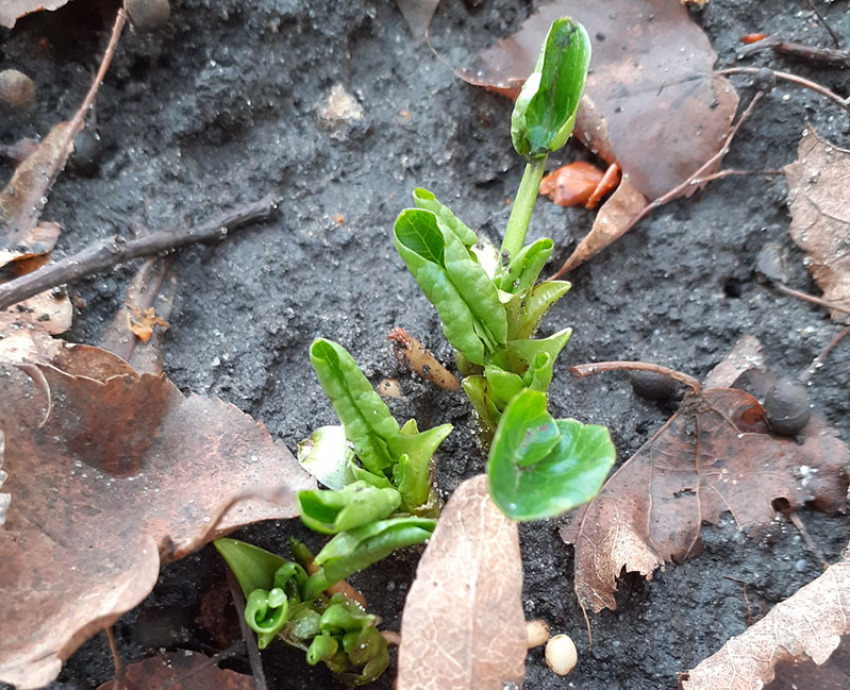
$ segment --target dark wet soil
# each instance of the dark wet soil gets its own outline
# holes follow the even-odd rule
[[[410,34],[393,2],[289,0],[176,0],[168,27],[153,35],[126,34],[97,101],[97,127],[102,140],[100,163],[92,177],[66,172],[52,191],[44,218],[62,223],[59,256],[115,232],[127,236],[201,221],[278,188],[283,198],[282,214],[270,223],[238,231],[220,245],[183,250],[173,266],[181,284],[167,337],[166,372],[182,389],[221,397],[264,421],[289,447],[335,417],[308,364],[307,347],[315,336],[333,337],[349,349],[375,384],[383,376],[399,378],[404,397],[390,404],[398,417],[415,416],[423,427],[450,421],[456,428],[441,452],[438,483],[445,497],[465,478],[481,472],[485,458],[464,399],[426,387],[394,359],[385,337],[391,326],[403,326],[447,362],[452,358],[434,313],[391,246],[390,227],[416,185],[432,190],[471,226],[498,243],[522,169],[508,136],[511,102],[460,82],[446,64],[467,65],[476,52],[516,29],[536,3],[488,0],[441,3],[432,25],[433,45],[443,60]],[[766,242],[778,243],[788,257],[789,283],[816,293],[787,231],[789,219],[783,176],[756,174],[714,182],[690,199],[670,204],[570,276],[574,287],[544,320],[543,336],[570,325],[575,331],[559,362],[551,390],[553,413],[609,426],[621,459],[630,457],[670,413],[635,396],[623,375],[571,380],[566,367],[589,360],[644,359],[703,377],[746,332],[762,340],[768,361],[783,376],[797,375],[839,330],[821,310],[767,289],[754,278],[755,257]],[[579,648],[579,667],[565,680],[549,672],[538,649],[529,653],[527,687],[641,690],[675,688],[677,676],[820,573],[819,562],[794,528],[780,521],[760,542],[745,538],[730,519],[704,530],[703,555],[659,573],[648,583],[629,575],[621,581],[617,608],[592,617],[592,648],[572,588],[573,552],[558,538],[558,520],[522,525],[526,615],[547,619],[553,631],[570,633]],[[0,66],[22,68],[37,82],[37,103],[32,113],[0,120],[0,141],[43,135],[58,120],[68,118],[88,87],[116,3],[74,0],[63,11],[23,19],[13,32],[0,31]],[[842,147],[850,144],[849,114],[811,92],[780,83],[745,123],[726,162],[740,170],[777,170],[793,160],[806,122]],[[222,566],[209,549],[163,570],[161,582],[141,608],[164,607],[151,614],[130,613],[115,626],[121,651],[129,661],[144,655],[144,646],[215,644],[197,621],[203,595],[224,577]],[[711,37],[722,66],[735,65],[740,36],[759,30],[805,44],[828,45],[828,36],[802,0],[714,0],[695,17]],[[389,629],[397,629],[405,595],[415,572],[416,556],[410,552],[353,578]],[[69,286],[85,303],[68,338],[94,343],[121,300],[132,266]],[[810,394],[816,411],[850,440],[850,349],[842,345],[812,380]],[[558,266],[591,225],[592,213],[540,201],[528,237],[552,236],[557,247],[552,266]],[[332,687],[329,673],[307,667],[300,652],[278,648],[265,653],[271,689]],[[60,679],[63,687],[93,688],[112,676],[106,642],[98,636],[70,659]],[[767,53],[746,62],[803,74],[847,96],[850,74]],[[800,516],[824,554],[834,559],[848,540],[848,520],[804,511]],[[337,83],[361,105],[365,118],[332,134],[317,114]],[[294,522],[257,525],[240,536],[279,551],[293,532],[319,543]],[[836,31],[850,44],[849,2],[817,2]],[[145,637],[156,614],[174,629],[163,637]],[[551,164],[588,156],[578,145],[569,145]],[[734,78],[744,104],[754,92],[746,78]],[[392,669],[373,687],[390,688]]]

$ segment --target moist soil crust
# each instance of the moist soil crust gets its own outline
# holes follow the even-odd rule
[[[67,170],[55,185],[43,217],[64,226],[56,254],[62,256],[110,234],[133,235],[202,221],[277,188],[283,200],[277,218],[236,232],[218,245],[180,251],[172,268],[181,283],[166,340],[165,371],[182,390],[221,397],[261,420],[294,451],[297,442],[336,418],[309,365],[308,346],[316,336],[332,337],[349,350],[375,384],[383,377],[398,378],[404,396],[387,401],[397,418],[417,417],[421,429],[449,421],[456,427],[439,454],[438,483],[443,498],[484,467],[485,455],[466,399],[427,386],[395,359],[385,335],[397,325],[419,338],[445,363],[452,360],[436,316],[391,245],[391,225],[417,185],[430,189],[475,229],[498,244],[523,167],[509,136],[510,101],[461,82],[450,68],[468,65],[477,52],[517,29],[538,3],[488,0],[443,1],[430,28],[434,49],[411,35],[394,3],[374,0],[175,0],[169,25],[153,35],[126,32],[95,105],[102,150],[98,168],[87,176]],[[756,255],[770,241],[787,253],[790,285],[817,293],[787,232],[789,217],[784,176],[757,174],[714,182],[691,198],[667,205],[569,276],[574,287],[543,321],[542,336],[571,325],[575,332],[559,360],[550,393],[553,414],[609,426],[621,463],[639,448],[672,411],[637,397],[622,374],[572,379],[567,366],[592,360],[641,359],[703,377],[746,332],[761,339],[768,363],[784,376],[797,375],[839,330],[820,309],[769,290],[754,275]],[[759,540],[742,536],[730,517],[703,530],[703,553],[644,580],[631,575],[620,579],[616,610],[592,616],[592,647],[572,588],[573,552],[558,537],[559,519],[522,525],[525,614],[572,636],[579,650],[579,665],[566,680],[548,671],[540,648],[528,655],[527,688],[638,689],[675,688],[677,674],[693,666],[821,572],[819,561],[793,527],[779,519]],[[87,89],[116,4],[75,0],[58,12],[34,14],[0,35],[0,61],[29,73],[38,86],[34,111],[0,121],[1,143],[45,134],[55,122],[69,117]],[[153,594],[114,627],[125,660],[141,659],[149,648],[215,649],[217,643],[198,619],[225,577],[221,561],[211,548],[165,568]],[[780,82],[744,125],[725,164],[745,170],[776,170],[793,161],[805,122],[841,147],[850,145],[848,113],[810,92]],[[713,0],[693,17],[707,32],[723,66],[735,65],[740,36],[758,30],[804,44],[828,45],[828,37],[802,1]],[[419,555],[411,550],[352,578],[388,629],[396,630]],[[126,266],[68,287],[85,302],[66,338],[95,344],[121,299],[134,267]],[[850,349],[841,345],[812,379],[810,394],[814,409],[850,441]],[[591,212],[557,207],[542,198],[534,211],[528,239],[549,236],[555,240],[554,271],[592,224]],[[270,689],[333,687],[331,674],[306,665],[301,652],[277,646],[263,652]],[[69,659],[56,687],[93,688],[113,676],[105,638],[97,636]],[[848,519],[804,511],[800,515],[819,548],[833,561],[847,542]],[[766,53],[744,63],[796,72],[847,96],[850,75]],[[236,535],[281,553],[292,533],[318,547],[320,540],[293,521],[259,524]],[[335,84],[341,84],[365,111],[362,121],[330,130],[318,115]],[[848,2],[821,5],[836,32],[850,42]],[[550,164],[589,158],[582,146],[570,143]],[[755,91],[747,78],[734,78],[745,104]],[[391,688],[396,660],[373,688]],[[247,673],[247,662],[235,657],[228,663]]]

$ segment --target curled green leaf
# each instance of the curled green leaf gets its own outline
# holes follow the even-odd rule
[[[555,516],[589,501],[598,493],[615,459],[615,449],[606,428],[594,425],[585,425],[573,419],[553,420],[546,410],[546,395],[537,391],[525,390],[512,400],[499,422],[487,464],[488,481],[491,498],[507,517],[520,521],[536,520]]]
[[[249,626],[257,635],[259,648],[264,649],[283,628],[287,621],[289,602],[283,590],[275,588],[269,591],[257,588],[248,595],[245,612],[245,619]]]
[[[236,577],[244,596],[248,597],[251,592],[258,589],[264,589],[268,590],[275,586],[275,573],[287,562],[284,558],[248,543],[229,538],[218,538],[213,544],[225,560],[229,567]]]
[[[344,530],[349,530],[389,516],[401,504],[401,496],[395,488],[378,488],[363,481],[357,481],[340,490],[315,490],[301,491],[298,497],[301,510],[301,520],[308,527],[321,533],[335,534]]]
[[[529,159],[543,157],[563,147],[572,132],[591,56],[591,47],[589,37],[581,24],[568,18],[559,18],[553,22],[542,48],[534,71],[527,79],[516,101],[512,117],[511,133],[515,149],[521,155]]]
[[[326,661],[332,658],[336,655],[339,648],[339,644],[336,639],[329,635],[325,634],[321,634],[314,638],[307,652],[306,656],[308,664],[315,665],[322,661]]]
[[[414,201],[417,208],[424,209],[430,211],[442,220],[445,224],[461,241],[466,247],[471,247],[477,243],[478,239],[475,233],[471,230],[447,207],[437,200],[435,195],[431,192],[423,188],[416,188],[413,193]]]

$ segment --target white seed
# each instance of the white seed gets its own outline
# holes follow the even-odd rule
[[[542,620],[532,620],[527,622],[527,642],[528,650],[539,646],[545,644],[549,637],[550,632],[548,624]]]
[[[566,675],[572,671],[577,661],[577,650],[571,638],[566,635],[561,634],[550,638],[547,644],[545,652],[546,663],[552,671],[559,675]]]

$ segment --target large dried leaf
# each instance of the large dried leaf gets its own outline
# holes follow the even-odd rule
[[[817,665],[823,665],[840,645],[843,636],[847,635],[850,616],[850,561],[845,559],[831,566],[819,577],[776,606],[763,618],[740,635],[732,638],[716,653],[683,676],[683,690],[760,690],[773,680],[777,664],[788,661],[805,662],[809,659]],[[834,679],[843,677],[844,683],[832,686],[822,678],[813,683],[813,669],[807,669],[803,677],[807,683],[782,685],[783,690],[787,688],[838,690],[846,687],[847,669],[831,669]],[[788,668],[784,672],[788,679]]]
[[[798,150],[797,161],[785,167],[792,221],[789,232],[794,242],[807,253],[806,262],[811,273],[824,293],[824,299],[850,309],[850,151],[838,148],[818,136],[813,128],[809,127],[804,131]],[[833,311],[832,318],[846,322],[848,315]]]
[[[122,359],[95,347],[66,345],[51,353],[42,338],[21,339],[16,360],[0,361],[0,428],[5,436],[4,470],[9,474],[2,488],[12,496],[5,525],[0,530],[0,681],[13,683],[21,690],[39,687],[56,678],[62,663],[85,639],[140,602],[154,586],[161,562],[182,556],[205,541],[257,520],[293,517],[298,511],[290,498],[278,505],[252,500],[237,504],[209,535],[204,529],[220,504],[254,487],[288,487],[292,492],[316,486],[283,445],[272,440],[266,428],[234,407],[219,400],[183,394],[164,376],[138,375]]]
[[[465,481],[456,489],[442,514],[417,571],[417,576],[408,595],[402,619],[402,641],[399,652],[398,690],[501,690],[522,685],[527,647],[527,636],[522,607],[522,570],[517,525],[505,517],[488,497],[486,474]]]
[[[120,681],[112,680],[100,686],[97,690],[255,690],[254,677],[219,668],[205,655],[188,651],[147,658],[126,667]]]
[[[3,0],[0,3],[0,25],[10,29],[14,27],[16,21],[25,15],[43,10],[48,10],[53,11],[65,5],[70,0]]]
[[[684,182],[721,148],[731,124],[739,98],[728,80],[712,72],[716,56],[701,28],[694,23],[679,0],[609,0],[605,2],[587,2],[583,0],[557,0],[543,6],[523,24],[518,33],[481,54],[471,69],[461,75],[464,79],[515,97],[524,79],[532,72],[541,44],[553,19],[568,15],[584,24],[592,41],[593,58],[575,128],[576,135],[593,151],[609,162],[619,161],[625,178],[649,199],[656,199]]]
[[[704,388],[701,397],[687,394],[678,412],[631,458],[609,480],[595,500],[561,532],[565,541],[576,545],[575,590],[581,606],[596,611],[615,608],[616,579],[623,567],[651,579],[654,569],[672,560],[680,561],[699,552],[701,524],[717,522],[723,512],[730,511],[740,527],[749,531],[775,518],[774,499],[784,499],[793,509],[812,501],[817,508],[830,512],[845,508],[847,487],[842,473],[850,461],[850,450],[830,427],[813,417],[804,429],[800,446],[795,439],[770,434],[764,420],[764,410],[753,395],[735,388]],[[728,367],[729,374],[741,371],[738,364]]]

